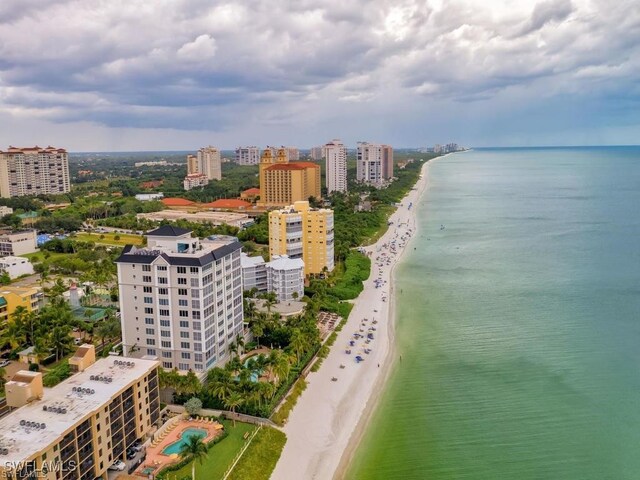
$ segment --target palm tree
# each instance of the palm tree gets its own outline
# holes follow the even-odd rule
[[[6,377],[6,370],[4,367],[0,367],[0,390],[3,390],[6,382],[5,375]]]
[[[196,460],[201,466],[207,456],[208,451],[207,447],[202,440],[202,437],[198,435],[190,435],[182,446],[179,453],[180,457],[184,459],[188,458],[192,458],[192,480],[195,480],[195,470]]]
[[[245,341],[243,336],[239,334],[238,334],[235,341],[235,345],[236,345],[239,353],[239,357],[243,352],[244,354]]]
[[[245,402],[245,398],[238,392],[234,392],[227,397],[224,401],[225,408],[229,409],[234,415],[233,420],[233,425],[235,428],[235,410]]]
[[[289,356],[280,350],[273,350],[269,356],[269,365],[274,377],[278,379],[278,383],[284,379],[288,377],[291,367],[291,361]]]
[[[265,305],[269,314],[271,313],[271,307],[277,303],[277,295],[273,292],[268,292],[262,295],[262,296],[265,302]]]
[[[65,351],[70,349],[72,341],[70,334],[70,329],[67,327],[54,327],[51,332],[49,339],[50,346],[54,350],[56,358],[56,363],[65,353]]]
[[[299,328],[294,328],[291,335],[290,339],[290,343],[289,345],[296,355],[297,362],[299,362],[301,355],[307,347],[307,341],[305,337],[302,333]]]

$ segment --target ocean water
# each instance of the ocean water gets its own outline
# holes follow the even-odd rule
[[[431,164],[429,187],[418,206],[419,234],[399,268],[397,290],[397,344],[399,359],[346,476],[351,479],[615,480],[640,479],[640,147],[604,148],[484,149],[448,156]]]

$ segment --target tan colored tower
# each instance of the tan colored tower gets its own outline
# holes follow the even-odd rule
[[[264,206],[286,206],[298,201],[306,201],[311,197],[321,199],[320,166],[311,162],[289,162],[286,148],[278,149],[275,158],[271,149],[267,148],[263,152],[259,168],[260,172],[260,200],[258,204]]]

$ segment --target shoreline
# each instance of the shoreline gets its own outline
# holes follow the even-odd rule
[[[389,321],[387,325],[387,334],[389,341],[389,350],[383,364],[383,370],[376,380],[373,391],[382,392],[389,379],[398,359],[395,337],[397,317],[396,294],[395,288],[397,268],[403,260],[405,252],[414,242],[418,234],[417,219],[415,212],[412,216],[413,226],[413,234],[391,268],[390,276],[391,280],[390,285]],[[368,425],[381,400],[381,395],[371,395],[349,439],[348,448],[344,450],[337,468],[332,478],[336,480],[343,479],[351,464],[355,452],[361,444]],[[416,184],[421,183],[417,192],[417,198],[413,201],[419,201],[428,188],[430,164],[445,155],[428,160],[423,166],[421,172],[422,177]],[[408,194],[403,199],[403,203],[406,198]]]
[[[395,292],[393,288],[396,268],[407,248],[415,237],[417,221],[415,210],[418,201],[426,190],[430,163],[442,157],[437,157],[426,162],[421,169],[421,176],[402,200],[402,206],[398,207],[388,219],[394,223],[374,244],[364,247],[372,259],[371,275],[364,283],[364,291],[355,299],[354,307],[328,356],[318,371],[307,376],[308,387],[300,398],[283,430],[287,435],[287,441],[271,478],[281,480],[305,478],[322,479],[341,478],[346,472],[352,454],[358,446],[378,402],[379,395],[391,373],[395,355]],[[371,353],[363,356],[364,362],[356,363],[353,356],[345,354],[345,347],[359,328],[371,327],[375,318],[378,328],[375,340],[370,344]],[[394,247],[384,249],[383,245],[395,245],[396,240],[402,242]],[[384,257],[379,266],[376,260],[377,255]],[[376,289],[376,280],[384,282]]]

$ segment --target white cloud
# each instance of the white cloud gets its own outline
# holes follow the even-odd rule
[[[199,36],[192,42],[186,43],[179,48],[177,52],[177,57],[180,59],[194,62],[195,61],[206,61],[211,59],[215,56],[217,49],[216,40],[209,35],[204,34]]]

